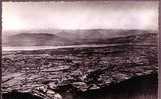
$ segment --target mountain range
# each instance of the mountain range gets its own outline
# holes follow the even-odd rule
[[[145,42],[152,43],[156,42],[156,37],[157,32],[152,31],[136,30],[114,30],[97,29],[89,30],[65,30],[49,33],[45,32],[41,33],[42,32],[36,33],[29,33],[31,32],[22,33],[24,32],[16,34],[7,36],[3,36],[2,41],[2,45],[5,46],[55,46],[66,45],[70,45],[77,44],[75,45],[82,44],[103,44],[122,43],[130,43]]]

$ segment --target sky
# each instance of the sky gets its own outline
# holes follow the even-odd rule
[[[62,1],[60,2],[3,2],[2,9],[2,22],[3,31],[23,31],[27,30],[32,31],[40,30],[61,29],[74,29],[72,30],[79,29],[133,29],[154,30],[158,30],[158,13],[159,3],[156,1],[122,1],[114,1],[116,2],[108,1],[96,1],[92,2],[88,1],[66,2]]]

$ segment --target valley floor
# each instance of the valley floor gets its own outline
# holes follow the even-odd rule
[[[157,78],[158,66],[157,47],[154,45],[133,45],[121,44],[123,45],[98,47],[72,48],[50,49],[43,50],[25,51],[13,51],[3,52],[2,61],[2,92],[7,93],[11,92],[15,90],[19,92],[28,92],[30,93],[35,92],[35,88],[43,87],[47,90],[51,90],[60,94],[68,92],[71,93],[84,93],[97,90],[101,90],[108,87],[134,78],[151,75],[156,75],[152,78]],[[147,98],[150,94],[146,93],[146,88],[143,88],[145,92],[140,96],[137,96],[141,98],[136,98],[135,96],[131,97],[126,96],[126,98],[119,98],[114,95],[105,96],[105,97],[100,96],[100,99],[157,99],[157,82],[155,84],[154,93],[151,98]],[[44,94],[46,93],[41,93],[41,91],[37,91],[36,95],[43,98],[50,96]],[[84,97],[83,95],[80,95],[80,98],[74,98],[77,99],[94,99],[92,96],[88,97]],[[137,94],[137,90],[133,91],[135,92],[128,94],[131,96],[132,93]],[[146,83],[150,82],[146,80],[139,83]],[[147,88],[152,87],[150,86],[146,86]],[[133,84],[129,85],[133,87]],[[125,89],[119,89],[120,91]],[[40,93],[44,95],[40,95]],[[158,81],[155,79],[156,82]]]

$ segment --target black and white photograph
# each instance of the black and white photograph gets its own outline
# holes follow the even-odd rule
[[[82,1],[41,1],[37,2],[33,1],[19,2],[13,1],[2,1],[2,56],[1,63],[2,75],[1,90],[3,99],[158,99],[158,73],[159,69],[158,62],[159,24],[159,1],[127,1],[129,0],[121,1],[99,1],[101,0],[89,1],[84,0]]]

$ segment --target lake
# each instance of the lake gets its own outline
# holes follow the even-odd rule
[[[3,47],[2,45],[2,51],[11,51],[26,50],[35,50],[48,49],[52,49],[67,48],[74,48],[89,47],[100,47],[111,46],[122,45],[120,44],[101,44],[97,45],[95,44],[92,44],[88,45],[77,45],[63,46],[11,46]]]

